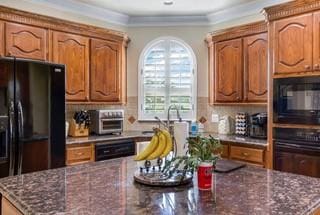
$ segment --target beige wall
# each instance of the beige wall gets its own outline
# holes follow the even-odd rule
[[[127,52],[128,58],[128,97],[138,96],[138,68],[139,58],[142,51],[147,44],[151,41],[159,37],[165,36],[169,36],[176,37],[182,40],[188,44],[193,50],[197,59],[198,71],[198,96],[207,96],[207,79],[201,78],[207,76],[207,48],[206,44],[204,40],[208,31],[208,27],[193,27],[186,26],[182,27],[128,27],[128,34],[131,40],[129,44]]]

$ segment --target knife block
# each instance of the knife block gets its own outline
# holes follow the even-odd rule
[[[85,137],[89,136],[89,129],[87,128],[85,128],[85,124],[77,124],[73,118],[70,122],[69,135],[69,136],[76,137]]]

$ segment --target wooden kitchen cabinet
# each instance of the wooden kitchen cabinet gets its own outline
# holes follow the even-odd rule
[[[301,174],[314,177],[320,177],[320,159],[318,156],[314,156],[301,154],[297,154],[285,152],[276,152],[275,158],[276,160],[275,161],[276,169],[286,172],[294,173],[297,174]]]
[[[22,215],[22,213],[10,202],[4,197],[2,197],[1,202],[1,214],[4,215]]]
[[[320,69],[320,12],[315,12],[317,13],[314,13],[313,33],[313,40],[314,44],[313,49],[313,69],[319,71]]]
[[[90,101],[115,102],[119,102],[121,98],[120,91],[121,68],[120,61],[120,55],[121,47],[118,43],[104,40],[92,39],[91,42],[91,60],[90,67],[91,65],[90,78]]]
[[[13,56],[23,58],[42,60],[48,60],[48,32],[46,29],[20,24],[7,22],[5,25],[5,56]]]
[[[218,104],[223,104],[228,105],[233,104],[237,105],[242,104],[246,105],[249,104],[266,104],[267,100],[267,94],[268,90],[267,83],[267,77],[268,59],[267,52],[268,48],[267,27],[266,23],[262,22],[259,22],[227,29],[221,30],[217,32],[210,33],[207,37],[209,60],[209,103],[213,105]]]
[[[274,42],[274,74],[284,74],[302,72],[306,72],[311,71],[313,67],[312,63],[313,59],[312,55],[313,49],[313,14],[305,14],[296,16],[281,20],[274,21],[274,32],[273,36]]]
[[[268,58],[267,56],[268,50],[267,33],[264,33],[246,37],[245,37],[243,41],[244,47],[244,78],[245,76],[244,85],[244,100],[247,102],[267,102],[267,88],[268,90],[267,81],[267,68]]]
[[[249,148],[240,146],[230,146],[230,158],[232,159],[239,160],[243,161],[260,165],[264,166],[264,150],[262,149]]]
[[[66,150],[66,165],[73,165],[86,163],[95,161],[94,144],[75,144],[71,145],[67,145]]]
[[[243,75],[242,60],[242,43],[241,39],[237,39],[233,40],[216,43],[215,62],[215,102],[227,102],[242,101],[242,86],[243,78],[242,80]]]
[[[52,51],[53,61],[57,63],[66,65],[66,99],[69,101],[89,101],[89,38],[77,35],[67,33],[59,32],[53,32],[52,39],[52,43],[53,47]]]

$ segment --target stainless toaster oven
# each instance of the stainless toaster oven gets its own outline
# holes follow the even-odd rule
[[[91,133],[94,133],[99,135],[108,134],[122,133],[123,132],[124,112],[123,110],[90,110],[89,112],[91,121],[90,130]]]

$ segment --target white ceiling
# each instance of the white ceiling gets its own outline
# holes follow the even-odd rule
[[[251,2],[257,0],[172,0],[173,4],[169,6],[163,4],[164,0],[75,0],[75,1],[84,3],[90,5],[97,6],[97,7],[111,10],[131,16],[163,16],[165,15],[176,16],[201,15],[206,15],[210,13],[236,6],[246,3]]]

